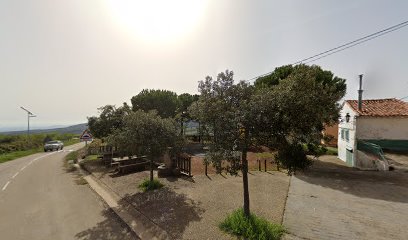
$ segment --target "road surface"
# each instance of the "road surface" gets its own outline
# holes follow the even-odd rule
[[[70,151],[80,148],[84,144],[78,144],[66,147],[61,151],[55,152],[39,153],[4,163],[0,164],[0,239],[24,239],[103,239],[138,239],[98,197],[88,186],[80,183],[78,172],[68,172],[64,167],[63,157]]]

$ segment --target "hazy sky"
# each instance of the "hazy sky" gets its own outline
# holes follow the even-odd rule
[[[27,120],[20,106],[26,107],[39,116],[30,120],[33,127],[52,125],[65,125],[86,122],[86,117],[96,115],[98,107],[108,104],[120,105],[145,88],[168,89],[180,93],[197,93],[197,82],[207,75],[215,76],[219,72],[228,69],[233,70],[237,80],[246,79],[268,72],[281,65],[292,63],[320,52],[407,20],[408,1],[397,1],[351,0],[347,1],[329,0],[266,1],[215,0],[211,1],[173,0],[170,5],[167,0],[146,1],[94,0],[55,0],[41,1],[0,0],[0,129],[16,127],[25,129]],[[357,74],[364,73],[364,98],[404,97],[408,95],[408,26],[358,46],[314,62],[338,76],[347,79],[348,90],[346,98],[357,98]]]

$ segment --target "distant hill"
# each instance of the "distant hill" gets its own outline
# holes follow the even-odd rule
[[[57,132],[63,134],[65,133],[80,134],[86,129],[87,129],[87,123],[83,123],[81,124],[74,125],[67,127],[58,128],[48,129],[38,129],[30,130],[30,133],[34,133],[32,134],[39,133],[46,133]],[[28,132],[26,131],[11,131],[7,132],[0,132],[0,134],[9,135],[15,135],[24,134]]]

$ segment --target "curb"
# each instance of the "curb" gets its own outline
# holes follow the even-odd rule
[[[168,233],[158,226],[156,225],[149,219],[141,213],[129,203],[119,204],[121,197],[109,189],[104,183],[100,181],[91,174],[85,167],[81,167],[79,164],[75,164],[78,169],[83,177],[88,183],[89,187],[97,194],[101,197],[101,198],[115,213],[123,222],[127,224],[131,231],[133,231],[141,240],[148,239],[153,239],[157,240],[168,239],[172,239]]]

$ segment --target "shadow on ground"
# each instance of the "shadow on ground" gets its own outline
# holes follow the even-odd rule
[[[104,221],[100,222],[95,226],[93,227],[78,233],[75,235],[75,239],[92,240],[98,240],[102,239],[111,240],[124,240],[139,239],[128,227],[125,223],[122,222],[112,210],[108,209],[103,211],[103,215],[105,219]]]
[[[164,186],[164,188],[143,193],[139,192],[132,195],[126,195],[123,199],[119,201],[120,205],[125,206],[129,203],[131,204],[144,215],[150,219],[157,225],[163,229],[175,239],[181,239],[186,228],[190,222],[200,221],[201,217],[205,210],[200,206],[201,204],[189,198],[184,194],[179,194],[168,188]]]
[[[306,182],[324,187],[333,189],[364,198],[368,198],[396,202],[408,203],[408,173],[403,172],[385,171],[364,171],[341,165],[331,162],[316,160],[311,168],[303,172],[297,173],[296,177]]]

